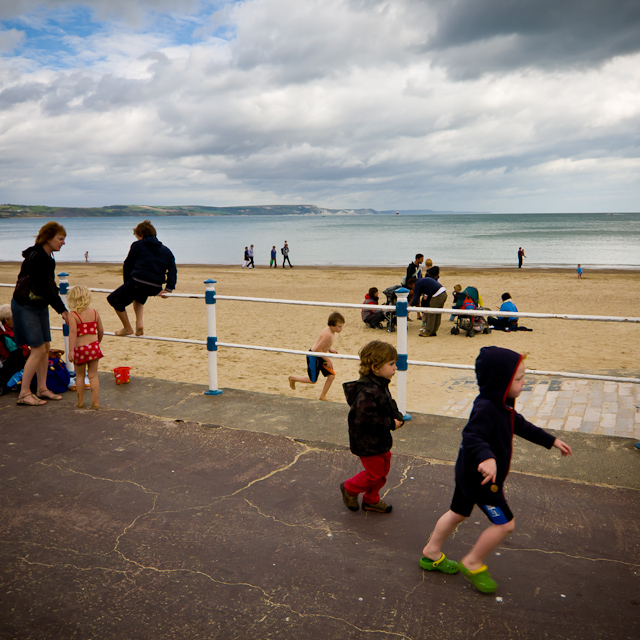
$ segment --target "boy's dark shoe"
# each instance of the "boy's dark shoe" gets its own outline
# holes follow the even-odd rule
[[[390,513],[392,510],[392,505],[388,504],[381,500],[379,502],[374,504],[370,504],[363,502],[362,507],[364,511],[371,511],[379,513]]]
[[[343,502],[348,509],[355,512],[355,511],[359,510],[359,506],[358,499],[357,495],[353,495],[347,492],[343,482],[340,486],[343,498]]]
[[[497,583],[493,580],[489,574],[487,566],[483,564],[478,570],[472,571],[468,570],[461,562],[458,563],[460,571],[465,575],[475,587],[478,590],[483,593],[494,593],[498,587]]]

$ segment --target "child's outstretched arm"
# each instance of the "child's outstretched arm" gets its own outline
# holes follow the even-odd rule
[[[552,446],[558,448],[561,452],[563,457],[570,455],[572,455],[572,451],[569,445],[565,443],[565,442],[561,440],[556,438],[554,441]]]

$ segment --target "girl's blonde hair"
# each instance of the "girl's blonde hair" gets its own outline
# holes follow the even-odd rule
[[[360,365],[359,372],[361,376],[366,376],[372,373],[373,369],[378,369],[388,362],[395,362],[398,357],[396,348],[390,344],[380,340],[375,340],[370,342],[360,350],[359,355],[361,360]]]
[[[71,311],[81,312],[88,308],[91,302],[91,295],[89,290],[86,286],[78,285],[70,289],[67,296],[67,301]]]

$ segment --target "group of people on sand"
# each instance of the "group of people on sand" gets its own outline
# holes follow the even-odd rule
[[[484,562],[490,553],[514,530],[515,520],[504,493],[504,485],[509,471],[513,434],[549,449],[555,447],[566,457],[573,452],[568,444],[529,422],[515,410],[515,401],[525,387],[524,356],[509,349],[492,346],[481,348],[475,367],[479,391],[469,419],[462,433],[462,441],[455,467],[455,487],[449,509],[439,518],[422,552],[419,564],[423,570],[451,574],[462,573],[479,592],[494,593],[498,587]],[[347,510],[389,514],[394,507],[382,499],[380,491],[385,486],[391,465],[392,433],[404,426],[404,418],[390,392],[389,385],[397,369],[398,353],[393,345],[376,339],[360,349],[360,379],[343,383],[343,390],[349,407],[348,424],[350,451],[360,459],[362,470],[339,485],[342,499]],[[290,387],[295,390],[297,383],[315,384],[321,374],[326,378],[320,398],[324,401],[335,376],[335,370],[329,357],[317,353],[337,353],[333,348],[335,335],[341,333],[345,323],[341,313],[333,312],[307,356],[307,376],[289,376]],[[463,521],[470,517],[476,505],[489,519],[489,525],[479,536],[472,548],[458,561],[447,558],[442,549],[447,539]]]
[[[3,320],[3,334],[9,322],[13,333],[13,342],[27,352],[17,404],[23,406],[41,406],[50,401],[59,401],[63,397],[47,388],[47,376],[51,338],[49,319],[49,305],[55,310],[69,327],[69,362],[73,363],[76,371],[77,407],[84,408],[85,368],[88,376],[92,398],[91,409],[99,409],[98,361],[103,355],[100,344],[104,335],[103,323],[99,313],[91,307],[91,293],[85,285],[74,286],[68,291],[66,308],[55,280],[55,260],[52,253],[60,251],[65,244],[67,230],[54,220],[45,224],[39,231],[34,245],[22,252],[23,260],[11,302],[10,317]],[[150,295],[164,297],[176,287],[177,271],[174,256],[157,238],[156,230],[148,219],[133,228],[135,239],[123,264],[123,284],[106,298],[122,323],[122,328],[114,333],[119,336],[143,335],[143,307]],[[132,304],[135,316],[135,329],[131,325],[126,308]],[[35,377],[35,391],[30,390]]]
[[[254,255],[254,246],[252,243],[249,247],[245,246],[242,267],[251,269],[255,268]],[[286,264],[288,263],[289,267],[293,268],[289,257],[290,249],[287,241],[285,239],[283,247],[280,250],[283,257],[282,269],[286,268]],[[277,268],[277,255],[276,246],[273,244],[270,254],[269,268]]]

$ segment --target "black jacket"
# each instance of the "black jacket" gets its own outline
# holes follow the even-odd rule
[[[423,277],[416,282],[413,292],[413,297],[409,306],[418,306],[421,296],[424,295],[430,298],[443,286],[440,283],[431,277]]]
[[[25,276],[29,276],[31,294],[29,298],[19,298],[14,291],[14,298],[18,304],[31,306],[35,308],[43,309],[50,305],[60,314],[67,310],[59,294],[59,290],[55,281],[55,259],[44,250],[42,245],[37,244],[23,251],[22,255],[24,259],[18,276],[18,280]]]
[[[128,255],[123,264],[123,278],[125,282],[132,279],[162,287],[166,280],[166,289],[172,291],[176,288],[177,272],[174,256],[171,251],[166,247],[154,236],[147,236],[131,244]]]
[[[372,373],[355,381],[344,383],[343,387],[347,401],[351,408],[348,417],[350,448],[351,452],[360,457],[384,454],[391,449],[393,442],[391,431],[395,430],[395,418],[403,423],[403,416],[398,410],[396,403],[393,399],[388,388],[389,381]]]
[[[491,482],[481,486],[483,476],[477,469],[479,464],[490,458],[495,458],[497,466],[496,486],[502,489],[510,468],[513,434],[517,435],[525,439],[550,449],[556,437],[531,423],[514,410],[515,400],[507,398],[507,394],[522,358],[520,354],[510,350],[494,346],[482,348],[476,362],[476,374],[480,392],[474,402],[469,420],[462,433],[462,441],[455,468],[456,483],[466,497],[482,504],[492,504],[492,496],[496,495],[491,489]]]

